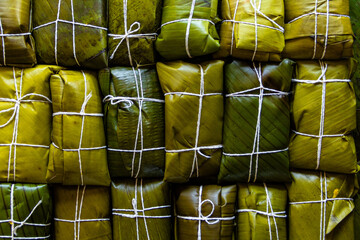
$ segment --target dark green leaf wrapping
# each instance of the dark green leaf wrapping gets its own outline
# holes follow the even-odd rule
[[[133,180],[124,180],[113,182],[111,186],[112,195],[113,217],[113,233],[114,239],[120,240],[137,239],[151,239],[168,240],[172,238],[171,198],[169,184],[162,181],[154,180],[148,180],[137,179]],[[134,217],[135,213],[139,215],[138,217]],[[141,211],[147,208],[153,208],[143,211]]]
[[[128,106],[129,103],[124,101],[114,105],[110,101],[106,101],[104,106],[107,137],[109,170],[112,177],[163,177],[165,160],[164,141],[164,102],[142,101],[141,122],[139,122],[140,100],[131,100],[131,107]],[[151,67],[134,69],[129,67],[118,67],[102,70],[99,74],[100,85],[104,96],[110,95],[116,97],[124,97],[125,99],[129,97],[137,98],[141,97],[141,88],[143,93],[143,97],[163,101],[164,99],[155,68]],[[141,142],[143,142],[143,149],[161,148],[159,150],[143,151],[134,153],[134,149],[141,150]],[[129,151],[115,151],[111,149],[127,150]],[[141,128],[139,123],[143,123]]]
[[[110,56],[109,64],[113,66],[131,66],[129,55],[131,53],[132,63],[133,65],[155,63],[155,53],[153,45],[156,38],[156,33],[160,25],[162,0],[109,0],[109,35],[108,39],[109,45],[109,58]],[[124,2],[127,3],[127,32],[135,30],[137,25],[130,26],[136,22],[140,23],[140,29],[133,33],[131,33],[127,39],[121,38],[116,39],[110,34],[125,35],[124,18]],[[130,35],[136,35],[138,34],[146,34],[142,36],[133,37]],[[129,41],[130,53],[126,42]]]
[[[175,226],[175,240],[197,240],[199,229],[201,233],[201,239],[224,240],[229,240],[233,239],[233,233],[235,214],[235,204],[237,193],[237,189],[236,185],[223,186],[223,187],[215,185],[193,186],[179,185],[175,190],[174,196]],[[183,219],[188,217],[196,219]]]
[[[55,217],[54,222],[54,234],[56,240],[67,240],[71,239],[86,240],[112,240],[112,234],[111,223],[110,219],[111,211],[110,188],[108,187],[80,186],[56,186],[54,189],[54,213]],[[77,222],[73,223],[76,218]]]
[[[34,28],[33,34],[36,41],[36,52],[40,63],[55,64],[72,67],[78,66],[95,69],[100,69],[107,66],[107,12],[106,0],[64,0],[60,1],[60,12],[58,10],[59,0],[34,0],[33,14]],[[73,31],[73,24],[69,23],[61,22],[54,23],[38,28],[39,26],[56,21],[58,13],[59,12],[59,19],[73,22],[71,2],[73,2],[74,17],[74,21],[82,24],[100,27],[104,29],[100,29],[89,26],[79,25],[75,25],[75,31]],[[75,44],[75,49],[76,57],[75,59],[73,47]],[[56,55],[58,60],[56,63]]]
[[[46,237],[51,235],[52,206],[52,202],[49,191],[48,186],[44,184],[16,184],[4,183],[0,185],[1,194],[0,217],[0,222],[8,220],[10,221],[0,223],[0,239],[15,239],[23,237],[29,239],[37,237]],[[32,226],[29,224],[43,224],[46,226]],[[25,221],[25,224],[21,226],[21,221]],[[12,213],[14,218],[11,220]],[[13,228],[13,236],[12,233],[12,226]],[[12,207],[13,209],[11,214]]]
[[[289,160],[287,148],[289,143],[290,121],[290,113],[289,100],[287,94],[277,95],[264,95],[261,109],[259,142],[257,143],[256,133],[259,111],[259,89],[251,90],[251,89],[260,87],[260,83],[255,71],[253,65],[246,62],[235,61],[225,66],[225,80],[226,94],[231,94],[241,92],[240,96],[227,96],[225,102],[224,132],[223,137],[224,152],[218,178],[221,183],[248,182],[286,182],[290,180],[289,175]],[[264,94],[272,93],[276,93],[276,91],[289,92],[290,88],[294,62],[285,58],[280,64],[265,64],[261,65],[261,77],[263,86],[274,91],[264,90]],[[254,154],[250,154],[253,152],[276,151],[280,151],[274,153]],[[245,154],[245,156],[232,156],[226,154]],[[258,71],[259,69],[259,63],[254,63]],[[247,94],[255,94],[253,97]]]

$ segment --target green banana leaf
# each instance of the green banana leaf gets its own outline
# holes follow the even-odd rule
[[[169,184],[158,180],[129,179],[116,181],[111,184],[113,214],[113,237],[118,240],[139,239],[148,239],[167,240],[172,239],[171,197]]]
[[[111,217],[111,208],[110,189],[107,187],[83,186],[55,186],[53,191],[54,203],[54,235],[56,240],[67,240],[71,239],[82,240],[112,240],[112,232],[110,219]]]
[[[162,0],[120,0],[109,0],[109,34],[108,38],[109,56],[109,64],[112,66],[134,66],[137,64],[144,64],[155,63],[155,57],[154,44],[157,35],[156,32],[160,26],[161,16]],[[125,32],[125,15],[126,13],[127,33],[131,32],[128,38],[124,38]],[[127,40],[129,44],[130,49],[128,49]],[[129,55],[131,55],[131,60],[130,62]],[[124,14],[124,5],[126,6]],[[136,24],[137,21],[140,24]]]
[[[175,240],[195,240],[200,239],[225,240],[229,240],[233,239],[233,235],[235,214],[235,205],[237,193],[237,189],[236,185],[223,186],[211,185],[192,186],[190,185],[178,185],[174,191],[175,230]]]
[[[175,60],[207,55],[215,52],[220,48],[219,37],[214,24],[219,21],[217,14],[218,0],[199,0],[195,1],[191,0],[164,0],[163,6],[161,32],[156,41],[155,45],[157,50],[161,56],[168,60]],[[194,2],[193,14],[191,15],[192,3]],[[186,46],[188,46],[188,50],[187,52]]]
[[[35,45],[33,37],[31,35],[31,0],[2,0],[0,3],[0,26],[1,30],[0,35],[0,66],[7,66],[30,67],[36,64]]]
[[[261,61],[280,61],[282,52],[285,46],[284,31],[284,2],[276,0],[250,1],[248,0],[222,0],[222,17],[223,21],[221,25],[220,32],[221,39],[220,42],[220,50],[213,56],[217,58],[223,58],[228,56],[232,56],[239,59]],[[256,12],[256,17],[254,8],[251,3],[254,2],[260,12]]]
[[[36,43],[36,52],[39,62],[49,64],[53,64],[70,67],[82,67],[94,69],[101,69],[107,66],[107,0],[101,0],[33,0],[33,16],[34,28],[33,33]],[[76,24],[72,24],[73,20]]]
[[[164,127],[164,97],[157,76],[156,69],[152,67],[137,68],[123,67],[113,67],[115,68],[101,70],[99,74],[99,80],[103,95],[106,101],[104,107],[107,138],[109,170],[111,177],[163,177],[164,173],[165,157],[164,144],[165,146]],[[144,96],[144,101],[135,100]]]
[[[352,57],[353,53],[352,46],[354,41],[349,14],[349,0],[334,0],[330,1],[322,0],[285,0],[285,47],[282,56],[294,59],[318,59],[333,60]],[[330,14],[327,18],[327,8]],[[315,9],[319,14],[314,14]]]
[[[18,183],[14,184],[6,183],[2,183],[0,186],[0,195],[2,204],[0,210],[0,239],[51,239],[52,204],[52,200],[50,194],[48,186],[43,184],[22,184]]]
[[[287,205],[287,191],[284,185],[250,184],[238,184],[237,223],[236,235],[237,239],[246,240],[259,240],[272,239],[287,240],[287,215],[286,211]]]
[[[267,64],[242,62],[234,60],[230,63],[225,65],[225,90],[226,94],[224,118],[223,142],[224,148],[218,179],[220,183],[254,182],[290,182],[288,149],[290,128],[290,107],[288,95],[290,88],[294,63],[293,61],[286,59],[279,64],[272,63]],[[260,87],[260,81],[265,90],[263,90],[263,97],[260,97],[261,92]],[[257,74],[261,75],[261,79],[258,78]],[[261,107],[260,114],[258,108]]]
[[[358,184],[355,174],[339,174],[314,171],[295,171],[291,173],[293,179],[292,183],[288,185],[289,209],[289,239],[295,240],[300,239],[315,240],[319,239],[336,240],[350,240],[354,239],[354,203],[352,199],[358,191]]]
[[[36,67],[23,69],[3,67],[0,68],[0,134],[1,138],[0,145],[0,181],[7,182],[17,182],[46,183],[46,171],[48,162],[50,141],[52,112],[51,107],[50,86],[49,82],[51,74],[61,68],[52,66],[38,65]]]
[[[190,178],[197,178],[204,179],[211,178],[215,180],[219,170],[221,155],[222,132],[223,118],[223,61],[218,60],[214,61],[205,62],[199,65],[178,61],[167,63],[157,63],[157,69],[161,86],[165,96],[165,140],[166,154],[164,180],[179,183],[189,181]]]
[[[53,117],[52,130],[49,163],[46,178],[49,183],[62,183],[66,185],[101,185],[108,186],[110,183],[106,154],[105,137],[102,114],[102,105],[100,92],[95,72],[84,71],[61,70],[59,73],[51,76],[50,83],[53,107]]]
[[[292,134],[289,147],[290,159],[290,168],[310,169],[349,174],[358,172],[358,169],[354,139],[351,132],[356,129],[356,103],[353,85],[350,81],[356,65],[355,60],[351,60],[318,62],[319,61],[298,61],[295,74],[296,81],[294,85],[293,92],[292,114],[295,132]],[[321,81],[325,78],[328,82],[323,83]],[[305,80],[305,82],[298,82]]]

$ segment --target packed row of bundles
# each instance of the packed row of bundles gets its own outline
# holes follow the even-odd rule
[[[173,234],[178,239],[235,239],[272,239],[318,239],[320,233],[320,239],[354,239],[354,205],[353,198],[359,188],[355,175],[335,174],[322,172],[296,171],[291,173],[294,182],[286,186],[271,184],[241,184],[224,186],[210,185],[179,185],[171,188],[169,184],[162,181],[138,179],[116,181],[111,183],[111,191],[108,187],[90,186],[54,186],[52,189],[46,185],[36,184],[17,184],[6,183],[0,184],[1,192],[0,198],[4,203],[0,211],[0,237],[16,239],[49,239],[53,236],[57,239],[172,239]]]
[[[280,61],[282,56],[295,59],[336,59],[352,57],[353,34],[350,21],[348,0],[325,1],[305,0],[301,1],[293,0],[280,1],[276,0],[261,1],[257,0],[224,0],[221,4],[221,13],[218,14],[218,0],[157,0],[153,1],[135,0],[58,0],[33,0],[32,7],[29,0],[5,0],[0,3],[0,44],[1,48],[0,63],[4,66],[32,66],[37,62],[45,64],[54,64],[63,66],[99,69],[107,67],[108,63],[112,66],[132,66],[154,63],[156,55],[154,48],[165,60],[176,60],[213,54],[214,59],[231,56],[245,60],[266,61]],[[217,32],[216,24],[220,24],[220,36]],[[221,15],[222,20],[217,16]]]

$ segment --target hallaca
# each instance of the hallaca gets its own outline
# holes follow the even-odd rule
[[[115,68],[100,70],[99,77],[100,84],[104,98],[104,107],[107,137],[109,169],[111,177],[163,177],[164,173],[165,158],[164,117],[164,97],[157,76],[156,69],[152,67],[130,68],[132,67],[113,67]]]
[[[314,171],[297,171],[292,173],[293,182],[288,186],[289,208],[289,239],[295,240],[299,239],[318,240],[316,239],[339,240],[350,240],[354,239],[354,205],[353,198],[358,190],[358,185],[355,174],[339,174]]]
[[[186,58],[190,58],[207,55],[215,52],[220,48],[219,37],[214,24],[220,20],[217,15],[218,4],[218,0],[164,0],[162,14],[161,31],[156,41],[156,49],[162,57],[168,60],[176,60]]]
[[[204,240],[208,239],[217,240],[232,240],[233,236],[235,213],[235,206],[237,191],[236,185],[223,186],[223,187],[215,185],[206,185],[194,186],[180,185],[175,188],[174,197],[175,225],[175,239],[180,240]]]
[[[97,79],[95,73],[88,71],[82,71],[62,70],[57,74],[52,76],[50,81],[53,107],[53,128],[51,137],[52,141],[50,148],[50,155],[48,169],[46,177],[49,183],[62,183],[66,185],[101,185],[108,186],[110,183],[106,154],[105,135],[103,123],[103,118],[101,97]]]
[[[55,186],[53,191],[54,199],[54,231],[55,239],[60,240],[67,240],[71,239],[80,240],[94,240],[98,239],[105,240],[112,240],[112,232],[110,219],[111,211],[110,189],[107,187],[81,186]]]
[[[237,239],[246,240],[259,240],[272,239],[287,240],[287,191],[284,185],[267,184],[263,183],[264,184],[238,184],[238,191],[236,235]]]
[[[285,0],[285,47],[282,56],[294,59],[317,59],[332,60],[346,58],[353,56],[352,49],[353,41],[353,34],[349,14],[349,0]]]
[[[225,91],[226,95],[224,118],[223,146],[224,150],[223,154],[218,178],[220,183],[253,182],[286,182],[290,181],[289,169],[289,160],[288,151],[290,128],[290,113],[289,94],[291,83],[294,62],[285,58],[280,64],[270,63],[266,64],[251,62],[242,62],[234,60],[230,63],[225,65]]]
[[[17,182],[46,183],[46,173],[49,156],[49,150],[51,130],[51,122],[52,116],[50,86],[49,82],[52,71],[60,68],[56,67],[52,67],[41,65],[35,67],[23,69],[3,67],[0,68],[0,131],[0,181],[7,182]]]
[[[53,64],[71,67],[82,67],[96,69],[107,67],[107,1],[103,0],[33,0],[33,20],[34,24],[33,33],[36,43],[36,51],[39,63]]]
[[[192,178],[211,179],[216,179],[218,173],[221,158],[223,114],[223,69],[224,61],[211,61],[200,64],[192,64],[180,61],[165,63],[157,63],[157,69],[161,86],[165,96],[165,136],[166,158],[164,178],[166,181],[179,183],[188,181]]]
[[[146,0],[109,0],[109,32],[108,36],[109,58],[109,64],[113,66],[135,66],[138,64],[144,64],[155,63],[155,56],[154,45],[157,35],[157,31],[160,26],[161,10],[162,4],[162,0],[154,0],[150,1]]]
[[[0,56],[0,66],[8,66],[29,67],[36,64],[35,45],[33,37],[31,35],[31,0],[2,0],[0,3],[0,45],[1,49]]]
[[[350,80],[356,66],[355,61],[352,59],[340,61],[298,61],[295,73],[293,95],[292,112],[294,124],[294,128],[289,145],[290,163],[291,168],[320,170],[325,171],[350,174],[358,171],[355,146],[352,132],[356,127],[356,101],[352,82]]]
[[[222,22],[220,32],[221,39],[220,42],[220,49],[214,56],[224,58],[222,57],[232,56],[240,59],[256,61],[280,61],[281,57],[281,53],[285,46],[284,31],[284,2],[276,0],[222,0]]]
[[[43,184],[22,184],[18,183],[14,184],[6,183],[2,183],[0,186],[0,196],[1,200],[0,215],[0,239],[26,239],[30,240],[37,239],[52,239],[51,233],[52,211],[52,201],[48,186]]]
[[[111,189],[112,193],[113,237],[118,240],[139,239],[154,239],[165,240],[172,239],[172,230],[171,197],[169,184],[156,180],[144,180],[139,178],[132,180],[124,180],[112,182]]]

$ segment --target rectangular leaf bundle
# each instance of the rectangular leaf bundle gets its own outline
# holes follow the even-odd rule
[[[105,104],[104,108],[106,123],[108,154],[109,168],[111,177],[163,177],[165,161],[164,116],[164,103],[163,94],[157,76],[156,69],[152,67],[137,68],[123,67],[113,67],[115,68],[101,70],[99,74],[99,78]]]
[[[156,33],[160,25],[162,1],[160,0],[154,0],[150,1],[146,0],[109,0],[109,32],[108,36],[109,50],[109,65],[134,66],[137,64],[144,64],[155,63],[155,53],[153,45],[156,39],[157,34]]]
[[[351,132],[356,129],[356,101],[352,82],[350,80],[356,66],[355,61],[351,59],[340,61],[298,61],[296,69],[294,83],[292,113],[295,128],[291,137],[289,148],[291,168],[310,169],[349,174],[358,172],[358,169],[354,139]]]
[[[156,41],[156,49],[160,54],[163,57],[168,60],[176,60],[185,58],[189,58],[206,55],[216,52],[220,47],[218,34],[215,27],[215,23],[219,21],[217,16],[218,0],[164,0],[163,6],[161,32]]]
[[[289,210],[289,239],[295,240],[299,239],[318,240],[320,234],[320,239],[335,240],[350,240],[354,239],[354,205],[353,198],[358,190],[358,186],[355,174],[337,174],[314,171],[297,171],[292,173],[293,182],[288,187],[288,194],[290,203]]]
[[[287,216],[286,212],[287,204],[287,191],[284,185],[269,185],[265,184],[238,184],[237,223],[237,228],[236,233],[237,239],[248,240],[259,240],[272,239],[287,240]]]
[[[0,181],[42,183],[46,183],[46,171],[48,162],[51,128],[51,121],[52,117],[50,88],[49,81],[51,74],[53,74],[53,69],[48,66],[43,66],[39,65],[34,68],[21,69],[4,67],[0,68],[0,134],[1,138],[0,145]]]
[[[52,142],[50,149],[50,158],[46,177],[48,182],[53,183],[62,183],[66,185],[101,185],[108,186],[110,182],[106,155],[105,136],[103,121],[102,105],[100,92],[95,72],[83,71],[62,70],[57,74],[52,76],[50,82],[53,106],[53,119]]]
[[[137,239],[172,239],[172,225],[170,188],[168,184],[164,182],[156,180],[150,180],[136,179],[134,180],[124,180],[113,182],[111,189],[112,193],[113,219],[113,233],[114,239],[120,240]]]
[[[54,231],[55,239],[60,240],[76,239],[77,240],[89,240],[91,239],[112,240],[112,232],[110,219],[111,215],[110,208],[111,210],[110,190],[108,187],[80,186],[56,186],[54,189]]]
[[[1,0],[0,5],[0,66],[10,66],[29,67],[36,64],[35,47],[34,40],[31,34],[31,0]]]
[[[51,239],[52,203],[49,190],[47,185],[33,184],[18,184],[2,183],[0,186],[0,196],[2,204],[0,206],[0,239]]]
[[[233,239],[233,234],[235,214],[235,204],[237,192],[236,184],[222,187],[215,185],[207,185],[193,186],[179,185],[175,190],[174,200],[175,216],[175,239],[180,240],[189,240],[214,239],[229,240]]]
[[[285,46],[283,56],[295,59],[321,59],[332,60],[352,57],[353,34],[349,14],[349,0],[285,0]]]
[[[284,31],[284,2],[276,0],[222,0],[222,15],[223,21],[221,25],[220,34],[221,38],[220,45],[220,49],[215,55],[215,57],[224,57],[231,56],[242,59],[256,61],[280,61],[281,57],[281,53],[285,46]]]
[[[353,239],[360,239],[360,193],[358,192],[354,198],[355,209],[354,210],[354,222],[355,238]],[[359,185],[360,178],[360,174],[358,171],[357,175],[357,179]]]
[[[107,66],[107,0],[33,0],[33,13],[34,29],[33,33],[36,41],[36,51],[39,62],[43,63],[60,65],[71,67],[82,67],[96,69],[100,69]]]
[[[290,127],[290,107],[288,95],[290,90],[294,61],[286,59],[279,64],[268,64],[241,62],[235,60],[225,66],[225,84],[226,92],[223,141],[224,149],[218,178],[220,183],[253,182],[287,182],[290,180],[289,173],[289,161],[288,150]]]
[[[185,182],[192,178],[216,178],[219,168],[221,156],[222,140],[223,110],[223,69],[224,61],[211,61],[200,64],[193,64],[180,61],[165,63],[157,63],[157,69],[161,86],[165,95],[165,136],[166,158],[164,180],[171,182]]]

